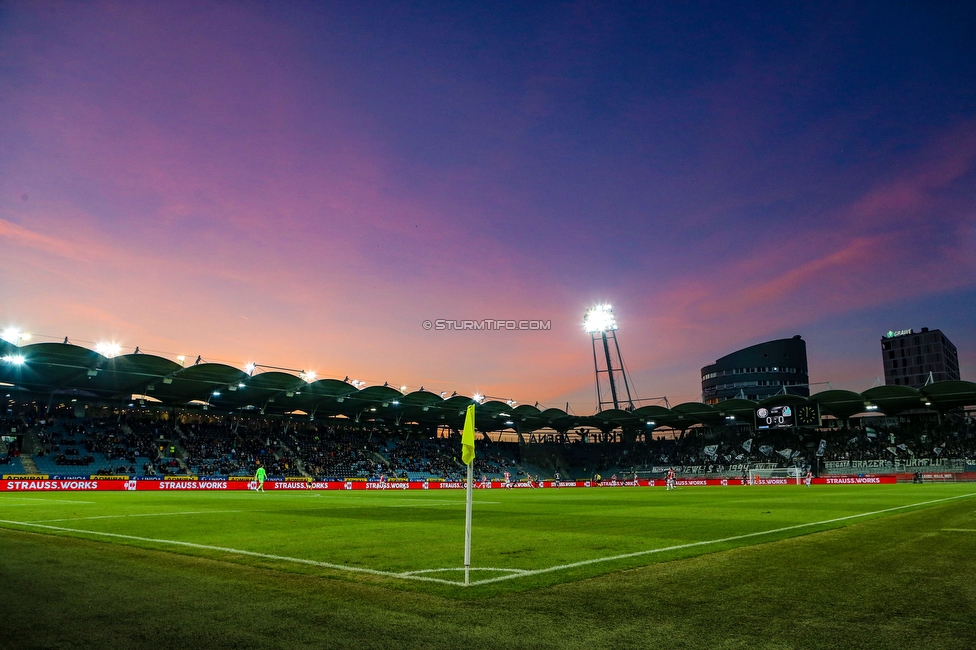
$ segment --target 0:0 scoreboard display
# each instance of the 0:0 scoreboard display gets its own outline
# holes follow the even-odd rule
[[[785,428],[789,428],[795,426],[795,417],[793,408],[790,406],[775,406],[771,407],[761,407],[756,410],[756,421],[758,429]]]

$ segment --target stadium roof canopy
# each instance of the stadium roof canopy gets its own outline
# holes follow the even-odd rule
[[[424,390],[405,393],[388,386],[358,387],[349,382],[332,379],[312,380],[304,375],[278,371],[249,373],[226,364],[201,362],[186,366],[151,354],[131,354],[109,357],[70,343],[37,343],[19,346],[0,340],[0,380],[9,392],[20,391],[50,396],[50,400],[67,398],[111,402],[131,401],[135,395],[172,408],[201,408],[222,413],[254,413],[276,415],[303,413],[315,418],[340,416],[360,421],[399,423],[443,424],[459,429],[471,397],[456,394],[448,397]],[[976,384],[965,381],[941,381],[916,390],[906,386],[879,386],[860,393],[833,389],[806,397],[782,394],[758,402],[742,399],[729,400],[713,405],[690,401],[673,407],[643,406],[632,411],[608,410],[588,416],[572,415],[558,408],[545,409],[493,400],[477,404],[477,426],[484,431],[511,429],[527,432],[548,428],[561,432],[586,425],[607,432],[620,428],[632,431],[646,431],[664,427],[682,429],[697,425],[750,424],[757,407],[816,405],[822,414],[844,420],[861,413],[896,415],[910,411],[944,412],[964,406],[976,406]]]

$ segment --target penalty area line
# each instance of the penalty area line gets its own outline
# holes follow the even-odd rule
[[[599,558],[592,559],[535,570],[526,570],[517,574],[495,577],[471,582],[470,586],[476,586],[546,573],[575,568],[600,563],[637,557],[671,551],[741,540],[744,539],[844,521],[916,507],[976,496],[976,492],[967,494],[904,505],[880,510],[835,518],[816,522],[812,522],[718,539],[695,542]]]
[[[154,513],[143,513],[120,515],[107,515],[83,517],[77,517],[54,519],[40,520],[36,520],[30,523],[50,523],[72,521],[110,519],[122,518],[139,517],[178,516],[191,515],[202,515],[232,513],[238,513],[243,511],[237,510],[215,510],[211,511],[166,512]]]
[[[419,581],[439,583],[455,586],[463,585],[462,582],[424,576],[385,571],[360,567],[354,567],[313,560],[257,552],[218,546],[174,540],[160,539],[106,532],[92,531],[28,522],[21,522],[9,520],[0,520],[0,524],[8,524],[64,532],[167,545],[203,550],[216,551],[229,554],[301,564],[349,572]]]
[[[3,495],[5,496],[0,496],[0,502],[4,505],[24,505],[22,504],[13,504],[5,503],[9,500],[28,501],[34,502],[55,503],[81,504],[93,505],[97,502],[72,500],[39,498],[35,497],[9,496]]]

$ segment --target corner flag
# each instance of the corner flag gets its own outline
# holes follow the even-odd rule
[[[473,463],[475,455],[475,436],[474,432],[475,422],[475,404],[470,404],[467,408],[462,436],[462,461],[467,467],[465,522],[464,567],[464,583],[467,587],[470,583],[470,567],[471,545],[472,513]]]
[[[475,405],[471,404],[467,408],[462,436],[462,462],[466,465],[470,465],[475,457],[475,435],[474,431],[475,425]]]

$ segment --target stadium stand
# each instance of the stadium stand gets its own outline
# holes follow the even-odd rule
[[[203,363],[185,366],[143,353],[107,358],[77,345],[46,343],[19,346],[25,365],[0,364],[0,380],[11,386],[6,412],[0,416],[0,461],[5,473],[51,474],[251,476],[259,461],[271,476],[298,478],[416,478],[462,479],[459,434],[470,397],[438,395],[422,389],[403,393],[387,386],[364,387],[333,379],[309,379],[280,372],[247,373],[223,364]],[[754,469],[812,467],[815,473],[849,472],[865,468],[878,472],[911,472],[918,468],[944,468],[961,474],[976,471],[976,383],[944,380],[918,389],[882,386],[860,393],[830,390],[810,396],[778,395],[759,402],[736,398],[713,405],[695,403],[606,411],[588,416],[569,415],[563,410],[489,400],[477,401],[476,476],[589,478],[595,475],[657,477],[672,466],[680,475],[737,476]],[[756,408],[789,406],[814,414],[812,422],[780,430],[756,427]]]

